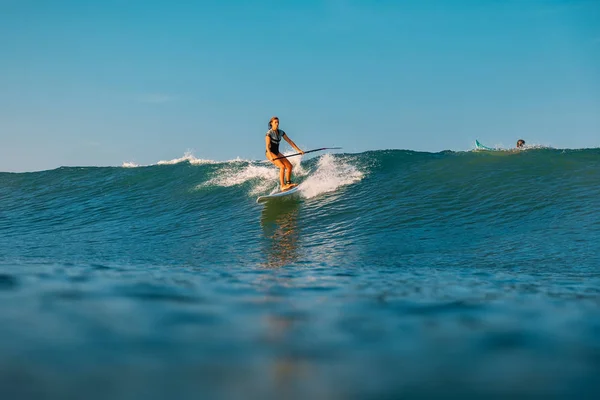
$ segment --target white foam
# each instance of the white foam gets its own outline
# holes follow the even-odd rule
[[[252,196],[263,194],[269,191],[274,192],[279,190],[279,169],[267,160],[257,162],[253,162],[237,158],[234,160],[227,161],[229,165],[219,169],[218,175],[208,181],[197,186],[197,189],[208,186],[215,186],[230,187],[243,184],[250,181],[255,182],[249,194]],[[293,174],[295,177],[307,175],[308,172],[301,166],[301,157],[293,157],[289,159],[293,166]],[[241,169],[239,168],[244,163],[248,164]]]
[[[243,159],[238,156],[234,159],[226,161],[228,163],[242,163],[246,162],[247,163],[252,161],[244,159]]]
[[[553,147],[547,145],[537,144],[526,144],[523,146],[523,150],[530,149],[553,149]]]
[[[139,167],[139,165],[133,162],[123,162],[121,166],[124,168],[134,168]]]
[[[338,187],[351,184],[363,179],[363,173],[342,158],[326,154],[319,159],[316,170],[311,172],[302,166],[301,157],[293,157],[289,159],[293,166],[293,177],[307,177],[300,185],[300,192],[304,197],[309,198],[316,196],[322,193],[335,191]],[[218,170],[217,175],[196,187],[198,189],[209,186],[231,187],[251,182],[253,185],[248,195],[253,196],[279,190],[279,169],[269,162],[250,162],[238,159],[231,161],[226,165]]]
[[[205,183],[211,185],[223,186],[228,187],[242,184],[250,180],[258,178],[261,179],[274,179],[278,172],[272,168],[264,166],[251,165],[247,166],[240,171],[235,171],[235,169],[230,167],[226,167],[220,170],[219,176],[217,176]]]
[[[345,161],[343,157],[335,157],[330,154],[325,154],[319,159],[316,171],[310,174],[306,180],[300,186],[300,192],[306,198],[311,198],[327,192],[332,192],[343,186],[352,184],[359,181],[363,178],[364,174],[354,166]]]
[[[191,152],[185,152],[183,157],[178,158],[170,160],[162,160],[157,163],[157,165],[171,165],[176,164],[187,161],[191,164],[194,165],[213,164],[217,164],[218,162],[213,160],[199,159],[194,156]]]
[[[302,156],[298,156],[300,157],[294,157],[288,158],[293,167],[293,174],[296,176],[305,176],[309,173],[302,166],[301,162],[302,158]]]
[[[257,181],[250,193],[252,195],[263,193],[271,188],[272,186],[277,184],[278,174],[278,170],[267,166],[254,163],[250,163],[241,169],[239,164],[245,162],[241,160],[237,160],[219,170],[218,175],[196,187],[198,189],[208,186],[213,186],[230,187],[243,184],[249,181]]]

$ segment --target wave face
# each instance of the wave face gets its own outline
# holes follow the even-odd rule
[[[290,395],[321,397],[374,396],[399,394],[481,396],[490,394],[579,396],[599,393],[596,381],[600,366],[600,149],[568,150],[536,149],[518,152],[451,152],[433,153],[393,150],[348,154],[328,154],[295,164],[295,177],[302,184],[298,196],[256,204],[256,197],[276,190],[278,171],[271,165],[256,161],[195,162],[189,157],[149,166],[63,168],[35,173],[0,173],[0,388],[0,394],[69,397],[83,389],[90,379],[111,383],[107,389],[113,398],[141,392],[157,399],[176,393],[191,397],[200,389],[215,396],[253,395],[271,397]],[[38,385],[23,387],[9,376],[21,374]],[[71,374],[56,375],[51,366],[59,360]],[[140,382],[153,382],[142,391]],[[209,378],[218,369],[220,379]]]

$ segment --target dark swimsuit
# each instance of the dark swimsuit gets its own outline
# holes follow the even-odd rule
[[[278,129],[276,131],[272,129],[270,129],[267,133],[266,135],[270,137],[269,151],[276,155],[279,154],[279,144],[281,140],[281,139],[285,134],[286,133],[282,130]]]

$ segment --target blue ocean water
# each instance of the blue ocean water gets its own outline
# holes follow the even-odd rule
[[[328,154],[295,163],[300,195],[258,204],[255,198],[276,189],[277,169],[257,161],[215,162],[190,158],[150,166],[62,168],[34,173],[0,173],[0,398],[149,398],[286,398],[509,397],[594,398],[600,390],[600,149],[570,150],[536,149],[516,152],[452,152],[430,153],[390,150],[350,154]]]

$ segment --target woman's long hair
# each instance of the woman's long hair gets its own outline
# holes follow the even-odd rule
[[[279,122],[279,118],[277,116],[273,116],[270,120],[268,124],[269,129],[272,129],[272,123],[274,120],[278,120]]]

